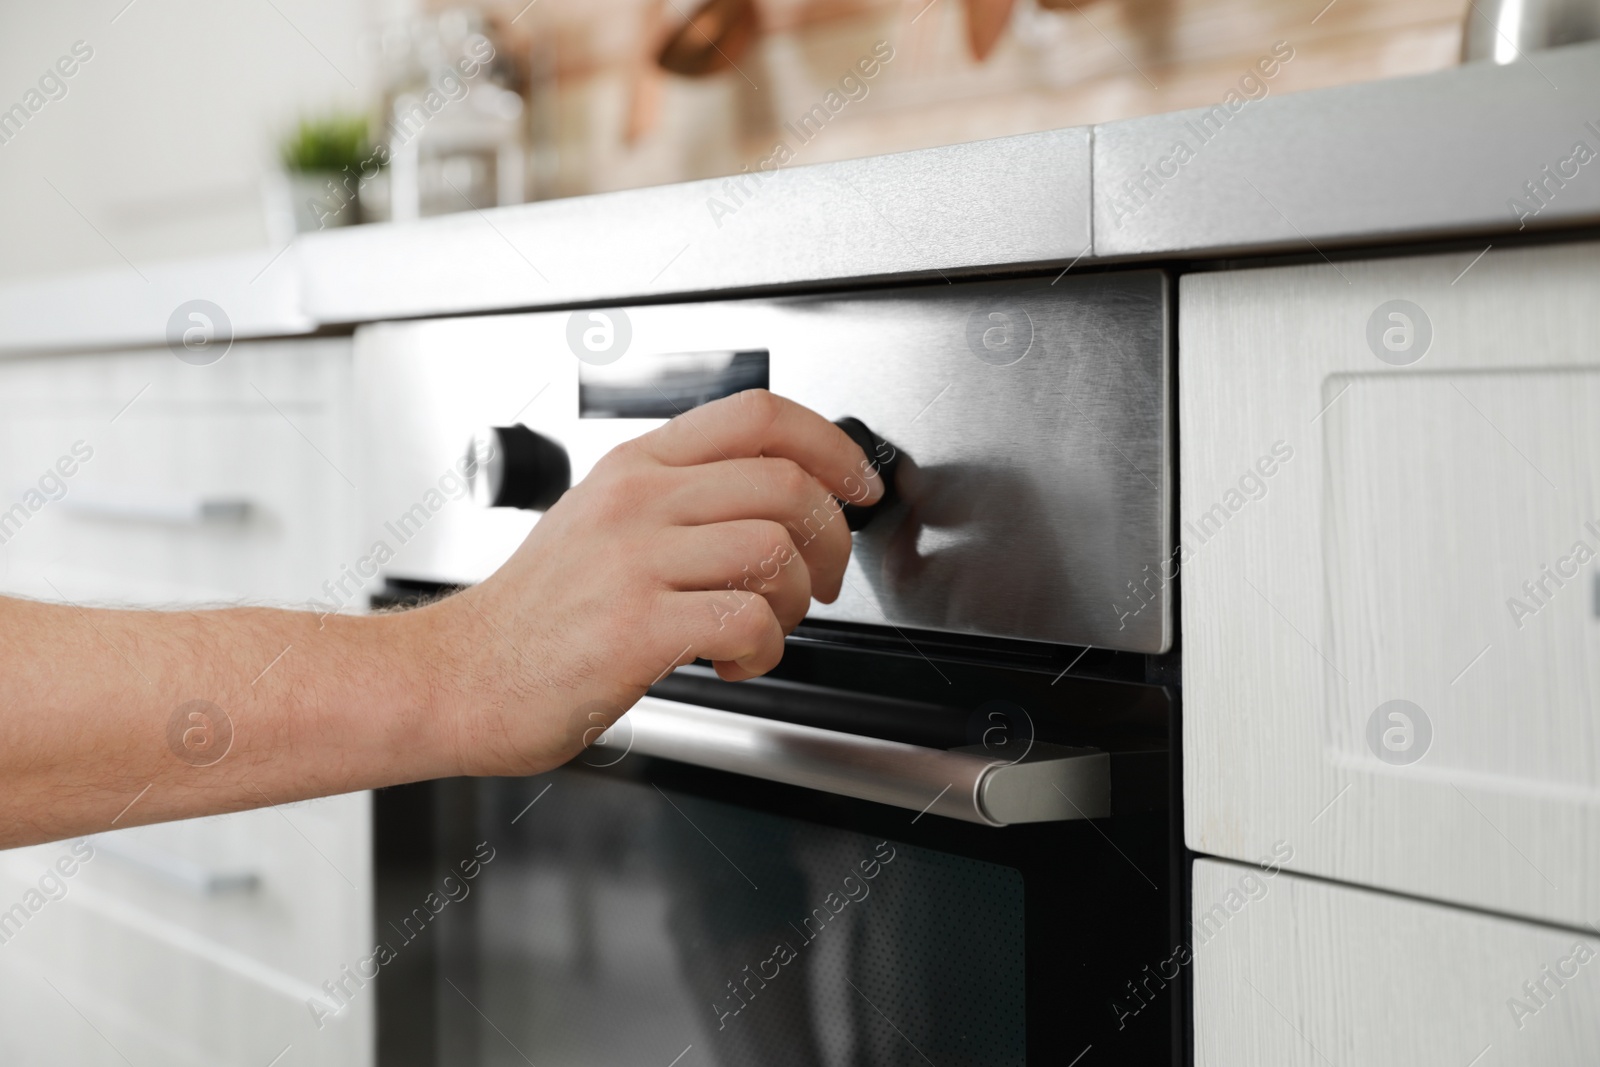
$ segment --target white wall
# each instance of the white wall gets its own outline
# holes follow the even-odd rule
[[[409,0],[243,0],[235,3],[177,0],[95,0],[65,4],[17,2],[0,4],[0,112],[22,102],[41,77],[80,40],[94,53],[66,83],[66,96],[46,102],[9,141],[0,144],[0,279],[34,277],[92,267],[118,266],[269,245],[261,178],[275,167],[277,138],[302,114],[368,104],[374,67],[368,27],[412,5]]]

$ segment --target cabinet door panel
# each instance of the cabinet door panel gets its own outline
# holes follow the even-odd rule
[[[1568,245],[1473,253],[1190,275],[1180,282],[1181,516],[1185,666],[1186,839],[1195,850],[1248,861],[1290,842],[1295,870],[1577,926],[1600,918],[1600,576],[1600,245]]]
[[[1446,906],[1224,862],[1197,860],[1193,877],[1195,1063],[1253,1067],[1326,1067],[1330,1064],[1388,1067],[1440,1064],[1458,1067],[1580,1067],[1591,1064],[1600,1045],[1600,935],[1517,921]]]
[[[1582,565],[1600,550],[1600,515],[1594,508],[1595,465],[1600,448],[1600,368],[1538,369],[1334,377],[1328,383],[1344,394],[1326,415],[1326,578],[1330,623],[1328,656],[1345,674],[1325,673],[1326,697],[1340,756],[1357,764],[1372,757],[1365,734],[1367,713],[1392,697],[1404,697],[1431,713],[1432,737],[1413,774],[1438,774],[1441,781],[1479,779],[1493,788],[1583,801],[1600,781],[1600,699],[1600,621],[1593,609],[1594,568]]]

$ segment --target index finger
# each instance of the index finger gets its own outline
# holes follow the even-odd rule
[[[840,428],[809,408],[763,389],[751,389],[707,403],[675,417],[670,422],[636,439],[636,445],[661,463],[671,466],[689,466],[724,460],[762,456],[785,458],[797,463],[834,494],[851,503],[876,503],[885,490],[875,465]]]

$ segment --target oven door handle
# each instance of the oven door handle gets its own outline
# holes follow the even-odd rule
[[[1021,760],[998,759],[980,747],[941,750],[709,708],[647,696],[597,740],[591,765],[610,765],[632,752],[991,826],[1107,817],[1110,813],[1109,755],[1101,750],[1034,743]]]

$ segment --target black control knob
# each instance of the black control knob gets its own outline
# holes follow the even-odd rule
[[[884,495],[877,503],[870,505],[845,503],[842,510],[850,531],[860,531],[888,504],[896,499],[895,477],[901,457],[899,451],[891,444],[873,432],[860,420],[853,417],[845,417],[834,422],[865,454],[867,458],[875,467],[885,487]]]
[[[468,446],[466,468],[467,481],[474,500],[486,507],[511,507],[542,511],[547,509],[571,486],[571,468],[568,456],[562,446],[518,423],[508,427],[488,427],[475,432]]]

